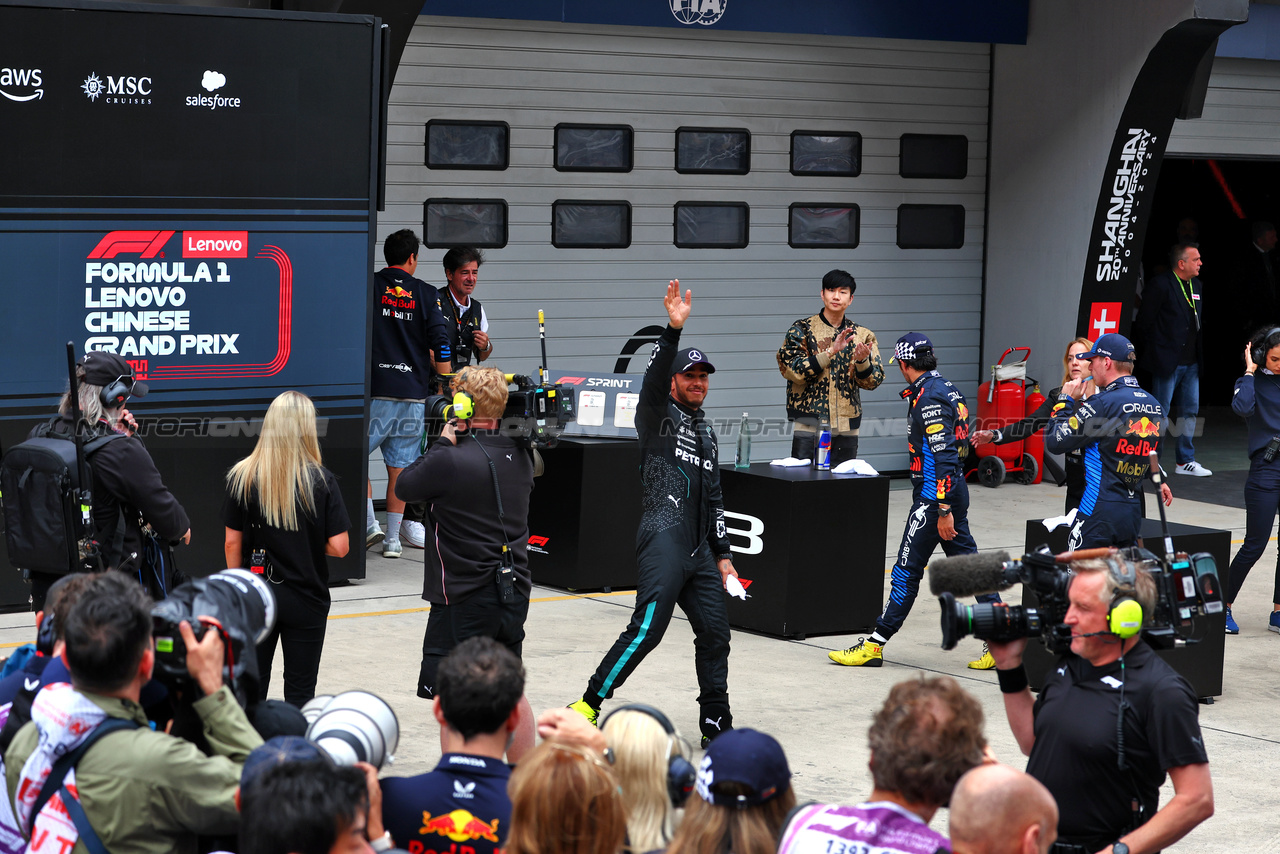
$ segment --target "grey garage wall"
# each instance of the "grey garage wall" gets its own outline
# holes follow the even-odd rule
[[[546,310],[549,358],[554,368],[611,371],[624,343],[644,326],[666,321],[660,301],[668,278],[677,277],[694,292],[694,313],[683,340],[704,348],[717,364],[709,406],[711,416],[735,423],[741,412],[785,424],[784,385],[773,356],[790,321],[817,311],[820,278],[833,267],[848,269],[859,280],[852,315],[879,335],[885,359],[900,334],[916,328],[934,337],[945,372],[974,393],[978,379],[990,48],[986,45],[784,35],[569,26],[551,23],[421,17],[411,36],[391,94],[387,210],[379,219],[379,239],[404,226],[421,233],[426,198],[503,198],[509,205],[510,240],[506,248],[489,250],[476,293],[487,307],[496,349],[491,363],[508,371],[531,372],[538,360],[536,311]],[[510,168],[492,172],[428,169],[424,165],[424,127],[430,119],[505,121],[511,128]],[[553,127],[561,121],[629,125],[635,130],[634,170],[629,173],[565,173],[553,169]],[[551,205],[558,200],[627,200],[632,206],[632,244],[625,250],[556,249],[551,244]],[[674,171],[674,131],[682,125],[745,128],[751,132],[751,170],[747,175],[681,175]],[[744,249],[680,249],[673,245],[673,205],[678,201],[733,201],[750,205],[750,244]],[[792,130],[859,131],[863,136],[863,170],[859,177],[796,177],[788,169]],[[800,250],[788,247],[788,205],[796,203],[857,203],[861,209],[861,244],[855,249]],[[962,134],[968,138],[968,171],[963,180],[907,179],[898,176],[899,136],[904,133]],[[964,246],[953,250],[901,250],[896,244],[897,207],[905,203],[961,204],[966,210]],[[884,387],[868,395],[861,454],[881,469],[906,469],[905,440],[891,425],[904,415],[898,372],[891,367]],[[441,285],[440,250],[423,250],[418,276]],[[784,456],[790,440],[780,436],[754,445],[755,459]],[[641,371],[648,348],[631,363]],[[731,454],[732,431],[720,430]]]
[[[1280,62],[1256,59],[1218,58],[1214,61],[1201,119],[1181,120],[1175,123],[1167,151],[1168,155],[1198,156],[1259,159],[1280,157]]]

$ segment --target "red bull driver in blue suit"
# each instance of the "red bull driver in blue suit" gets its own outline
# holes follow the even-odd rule
[[[931,342],[924,334],[911,331],[897,340],[893,356],[908,387],[900,394],[908,403],[908,445],[913,493],[912,505],[892,573],[889,599],[872,635],[849,648],[829,652],[829,659],[844,666],[882,666],[884,646],[901,627],[915,602],[924,569],[939,542],[947,556],[976,553],[977,547],[967,524],[968,494],[963,471],[963,460],[968,448],[968,412],[964,396],[951,382],[940,375]],[[994,661],[985,649],[981,658],[968,664],[973,669],[993,669]],[[1000,602],[999,595],[988,594],[977,597],[982,602]]]
[[[643,515],[637,535],[638,582],[635,608],[631,621],[601,662],[582,698],[569,706],[595,724],[602,702],[612,696],[645,657],[660,642],[677,603],[685,613],[695,634],[695,667],[699,686],[700,724],[704,745],[733,727],[727,692],[727,666],[730,638],[725,588],[729,575],[736,578],[727,537],[721,493],[717,439],[702,410],[714,365],[696,348],[679,349],[680,334],[691,310],[691,290],[681,298],[678,279],[669,283],[664,303],[670,320],[651,354],[635,413],[641,455]]]
[[[1157,398],[1140,388],[1132,373],[1136,356],[1132,344],[1122,335],[1111,333],[1100,336],[1091,350],[1075,357],[1088,362],[1098,393],[1080,403],[1076,398],[1082,393],[1083,381],[1070,382],[1063,386],[1046,432],[1045,445],[1050,453],[1065,453],[1082,448],[1086,486],[1069,536],[1069,549],[1138,545],[1142,517],[1141,492],[1150,467],[1149,454],[1159,449],[1159,437],[1166,418]],[[1172,499],[1171,493],[1162,489],[1162,499],[1167,505]]]

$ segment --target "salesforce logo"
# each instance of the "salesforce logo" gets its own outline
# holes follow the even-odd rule
[[[697,24],[707,26],[714,24],[720,20],[724,13],[728,0],[669,0],[671,10],[676,20],[685,25]]]
[[[210,95],[198,94],[186,97],[186,105],[213,110],[220,108],[241,108],[241,99],[237,97],[229,97],[222,95]],[[214,70],[204,70],[200,86],[207,92],[212,93],[226,86],[227,80],[226,75]]]

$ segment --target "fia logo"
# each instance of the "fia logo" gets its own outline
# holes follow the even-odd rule
[[[672,13],[676,20],[685,25],[697,24],[707,26],[714,24],[723,16],[728,0],[669,0]]]

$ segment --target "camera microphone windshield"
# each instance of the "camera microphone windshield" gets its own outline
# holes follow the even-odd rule
[[[944,558],[932,562],[928,565],[931,592],[936,597],[945,592],[957,597],[964,597],[1004,590],[1020,580],[1016,569],[1010,570],[1010,556],[1006,551],[990,554],[971,554]]]

